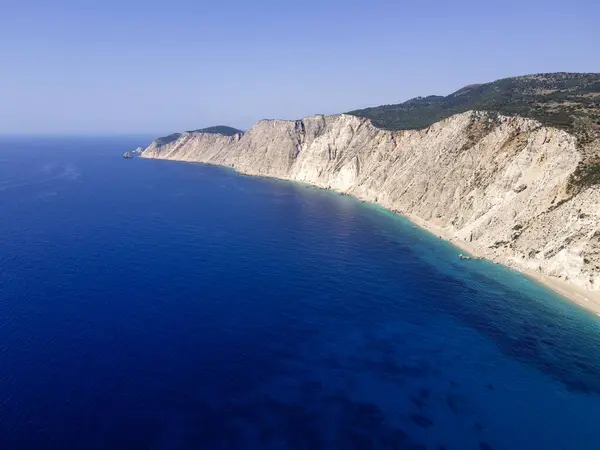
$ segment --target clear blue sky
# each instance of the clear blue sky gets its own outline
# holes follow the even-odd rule
[[[362,107],[399,102],[418,95],[447,94],[467,84],[527,73],[558,71],[600,72],[600,2],[596,0],[507,0],[503,1],[443,0],[384,1],[374,0],[217,1],[57,0],[0,0],[0,133],[162,133],[219,124],[246,128],[261,118],[297,118],[316,113],[336,113]]]

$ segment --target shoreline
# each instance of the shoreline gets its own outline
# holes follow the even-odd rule
[[[475,259],[487,260],[495,264],[499,264],[516,271],[551,290],[566,300],[595,315],[600,317],[600,292],[594,292],[574,285],[558,278],[543,274],[537,271],[524,268],[499,255],[491,255],[487,252],[460,239],[445,229],[411,214],[392,209],[384,205],[362,198],[351,193],[342,192],[334,189],[292,179],[265,175],[256,175],[242,172],[231,166],[197,161],[191,161],[162,158],[146,157],[141,154],[140,158],[200,164],[233,170],[236,174],[252,177],[267,178],[297,183],[307,186],[334,192],[340,195],[350,196],[358,201],[372,204],[384,208],[396,215],[404,218],[420,228],[450,243],[458,249],[462,250],[470,255]]]
[[[489,254],[468,243],[457,238],[444,229],[428,222],[418,217],[411,215],[402,214],[391,211],[405,218],[422,229],[441,238],[467,253],[475,258],[487,260],[495,264],[499,264],[516,271],[560,295],[563,298],[600,317],[600,293],[593,292],[574,285],[558,278],[546,275],[539,272],[521,267],[509,261],[501,256],[497,256],[490,258]]]

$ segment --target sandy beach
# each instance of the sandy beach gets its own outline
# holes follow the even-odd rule
[[[487,252],[462,240],[457,238],[444,229],[428,222],[420,218],[410,215],[400,214],[421,228],[451,243],[471,256],[478,258],[487,259],[515,270],[531,278],[556,292],[563,297],[600,316],[600,292],[594,292],[578,287],[558,278],[545,275],[539,272],[522,268],[508,260],[499,256],[495,256],[491,257]]]

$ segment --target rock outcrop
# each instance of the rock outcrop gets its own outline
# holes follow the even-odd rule
[[[543,125],[532,119],[469,111],[440,121],[423,130],[391,131],[378,128],[368,119],[350,115],[316,116],[297,121],[261,120],[247,132],[230,135],[196,132],[182,134],[178,139],[162,144],[157,140],[142,153],[141,157],[198,162],[229,166],[242,173],[305,182],[322,188],[331,189],[380,205],[444,233],[444,237],[467,244],[479,255],[519,268],[558,278],[590,291],[600,292],[600,184],[574,185],[575,175],[585,161],[600,154],[597,140],[582,147],[575,136],[563,130]]]

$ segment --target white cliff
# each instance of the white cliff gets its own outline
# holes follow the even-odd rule
[[[590,152],[597,155],[599,143],[593,142],[584,150],[573,135],[530,119],[494,115],[482,112],[468,112],[450,117],[423,130],[413,131],[389,131],[375,127],[369,120],[350,115],[316,116],[297,121],[265,120],[259,122],[247,132],[229,136],[210,133],[188,133],[167,144],[153,143],[142,153],[141,157],[198,162],[229,166],[242,173],[299,181],[351,195],[363,200],[376,203],[405,216],[474,253],[531,273],[538,273],[581,290],[580,300],[595,303],[600,297],[600,185],[573,185],[574,172]]]

